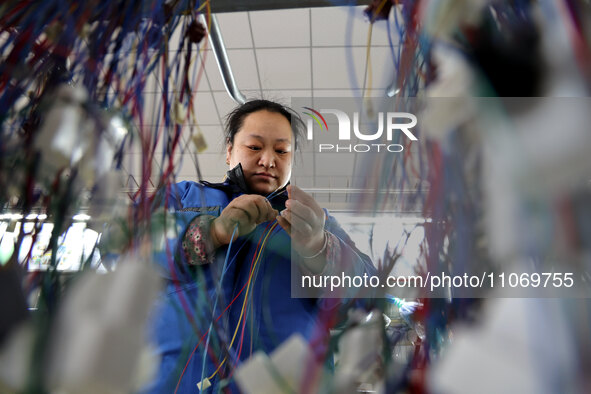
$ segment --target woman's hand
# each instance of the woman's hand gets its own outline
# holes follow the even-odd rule
[[[278,211],[274,209],[266,198],[260,195],[248,195],[244,194],[231,201],[229,205],[222,211],[220,216],[213,221],[211,227],[211,234],[215,248],[224,245],[229,244],[236,225],[239,225],[236,231],[235,238],[249,233],[255,229],[258,224],[268,221],[274,220],[278,215]]]
[[[313,256],[317,254],[321,251],[325,243],[324,224],[325,226],[325,213],[312,196],[306,193],[299,188],[290,184],[287,188],[289,198],[286,202],[286,208],[277,219],[279,223],[292,238],[292,245],[299,254],[303,256]]]

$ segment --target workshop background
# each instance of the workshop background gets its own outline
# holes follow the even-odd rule
[[[368,312],[351,307],[348,324],[334,328],[334,371],[306,369],[311,349],[296,338],[267,356],[271,363],[244,362],[232,365],[238,385],[243,392],[518,393],[591,393],[591,203],[591,99],[591,5],[588,0],[493,1],[481,0],[383,0],[347,2],[323,0],[250,1],[132,0],[56,1],[4,0],[0,12],[0,392],[131,393],[148,383],[158,365],[145,331],[147,315],[161,285],[150,266],[151,255],[161,250],[172,231],[166,210],[152,210],[155,191],[182,180],[219,182],[226,170],[223,135],[224,115],[248,98],[264,98],[319,109],[332,101],[349,103],[370,119],[379,107],[417,114],[416,142],[397,134],[402,153],[357,155],[347,161],[309,148],[296,156],[292,180],[328,208],[383,275],[458,276],[468,273],[491,280],[484,286],[449,286],[439,293],[416,288],[411,294],[382,293],[378,309]]]

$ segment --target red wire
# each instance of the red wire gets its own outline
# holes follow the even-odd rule
[[[240,358],[242,350],[243,340],[245,328],[246,316],[245,318],[242,325],[242,329],[240,343],[239,352],[236,360],[240,360]],[[253,277],[254,273],[254,270],[251,266],[251,271],[249,275],[249,278],[247,283],[250,283]],[[251,355],[252,353],[252,335],[251,337]],[[251,312],[254,316],[254,311],[251,307]],[[251,306],[252,308],[252,303],[251,302]],[[232,374],[228,375],[231,376],[231,375]],[[273,223],[275,222],[270,222]]]
[[[269,228],[273,222],[270,222],[265,229],[259,240],[252,259],[250,269],[249,281],[247,281],[236,296],[232,300],[228,305],[220,314],[215,321],[216,323],[237,299],[242,293],[250,281],[253,271],[253,267],[255,259],[258,253],[258,250],[265,235],[265,233]],[[181,381],[188,366],[200,344],[208,333],[209,328],[202,336],[197,344],[191,353],[181,374],[177,383],[174,393],[176,394],[178,390]]]
[[[245,329],[246,317],[244,318],[242,325],[242,329],[240,342],[239,351],[237,358],[237,360],[240,360],[241,353],[242,351],[243,341]],[[251,282],[254,272],[253,268],[250,273],[248,282],[247,283]],[[252,342],[252,337],[251,340]]]
[[[240,359],[241,354],[243,345],[243,341],[245,329],[245,324],[247,319],[246,315],[242,323],[241,334],[240,340],[239,351],[237,357],[237,361],[241,360]],[[249,276],[249,279],[247,283],[250,282],[253,274],[253,272],[251,272]],[[244,296],[247,297],[248,295]]]
[[[8,24],[9,19],[10,19],[23,9],[29,6],[33,1],[21,1],[14,6],[13,9],[0,19],[0,26],[3,27],[1,31],[5,31],[8,29],[3,26],[11,27],[16,26],[22,21],[22,17],[20,17],[16,20]]]

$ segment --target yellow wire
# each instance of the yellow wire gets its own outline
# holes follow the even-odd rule
[[[249,290],[251,282],[254,277],[254,272],[257,266],[268,238],[271,233],[277,225],[279,223],[275,222],[269,230],[266,235],[262,243],[258,254],[252,269],[252,273],[250,277],[247,285],[246,292],[241,310],[240,316],[234,333],[231,341],[229,347],[230,348],[232,347],[241,323],[243,316],[246,304],[248,298]],[[214,377],[227,359],[227,355],[222,361],[214,373],[206,379],[210,380]]]
[[[191,105],[189,107],[189,120],[188,118],[190,124],[194,123],[197,127],[199,133],[201,133],[201,130],[197,122],[193,103],[194,93],[195,92],[191,91],[190,96],[190,101]],[[189,64],[189,68],[191,67],[195,59],[202,59],[201,67],[205,68],[205,65],[201,56],[207,47],[208,41],[208,35],[206,35],[204,45],[199,46],[199,50],[195,58],[191,57]],[[204,7],[207,7],[207,16],[208,30],[211,25],[211,16],[210,1],[208,0],[198,8],[196,12],[200,12]],[[199,74],[199,69],[195,76]]]
[[[195,11],[197,12],[201,11],[205,6],[209,7],[209,0],[205,2]]]
[[[365,86],[365,90],[363,93],[363,97],[365,98],[367,94],[368,90],[370,90],[372,85],[372,72],[370,51],[371,49],[371,43],[373,27],[373,23],[375,22],[376,15],[378,15],[388,0],[383,0],[378,6],[369,26],[367,45],[366,54],[366,64],[367,82],[367,86]]]
[[[364,87],[365,89],[363,96],[364,97],[366,97],[368,90],[370,90],[372,85],[372,75],[371,58],[370,54],[371,46],[371,40],[372,36],[373,24],[370,24],[369,27],[367,44],[366,51],[366,63],[367,81],[367,85]]]

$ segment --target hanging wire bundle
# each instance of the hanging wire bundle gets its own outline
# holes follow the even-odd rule
[[[357,202],[359,209],[373,208],[376,214],[394,200],[411,212],[415,206],[423,213],[425,235],[416,271],[423,277],[447,275],[452,277],[481,272],[498,272],[508,265],[507,261],[498,259],[498,251],[490,251],[491,239],[503,238],[490,229],[491,201],[499,195],[487,196],[495,182],[484,178],[492,164],[483,153],[495,138],[474,119],[484,113],[494,113],[497,102],[476,97],[529,97],[542,95],[556,77],[549,68],[557,63],[542,47],[543,25],[566,27],[579,76],[588,84],[589,26],[584,16],[589,16],[589,7],[582,2],[566,2],[558,5],[538,4],[528,1],[486,4],[478,2],[460,1],[443,4],[432,2],[375,1],[365,11],[370,21],[387,20],[394,73],[393,83],[385,89],[386,95],[394,97],[396,110],[418,113],[426,121],[418,123],[419,143],[394,158],[376,158],[363,168],[367,174],[380,174],[367,176],[360,187],[375,190],[374,194]],[[425,392],[430,364],[437,360],[441,351],[452,344],[452,326],[458,322],[471,323],[479,316],[484,296],[495,293],[478,293],[459,288],[448,288],[446,292],[434,293],[419,299],[421,307],[412,314],[412,324],[418,335],[413,351],[401,364],[395,357],[386,375],[387,392]],[[556,251],[566,247],[555,240],[540,242],[532,249],[531,236],[520,236],[528,256],[539,266],[554,253],[567,257]],[[524,204],[534,204],[534,210],[551,203],[552,199],[538,189],[533,196],[513,191],[506,191]],[[403,238],[394,250],[386,250],[379,264],[383,275],[389,275],[399,256]],[[394,353],[401,353],[401,335],[391,336],[389,344]],[[496,160],[512,160],[513,151],[497,152]],[[536,214],[527,209],[530,219],[525,225],[536,226]],[[368,102],[359,101],[359,112],[372,107]],[[410,197],[401,203],[399,197],[405,190]],[[399,39],[400,46],[393,46],[392,36]],[[550,227],[539,231],[547,236]],[[578,235],[585,240],[589,236],[584,232]],[[354,72],[352,58],[347,66]],[[366,61],[371,61],[369,44]],[[427,115],[436,114],[428,123]],[[555,211],[548,206],[544,212]],[[562,60],[568,56],[560,52]],[[365,81],[372,81],[369,73]],[[532,227],[524,227],[529,232]]]
[[[99,184],[107,172],[121,170],[123,154],[136,140],[142,149],[141,178],[132,180],[138,191],[131,197],[136,203],[131,224],[139,227],[128,229],[127,233],[135,233],[150,220],[150,197],[147,192],[157,186],[173,181],[175,173],[174,153],[187,148],[181,144],[180,136],[182,128],[195,123],[193,97],[203,70],[197,58],[197,49],[205,34],[205,29],[197,20],[198,14],[209,10],[209,3],[192,7],[189,14],[176,2],[155,1],[150,3],[133,1],[93,2],[84,4],[12,2],[2,4],[2,56],[4,60],[0,66],[0,101],[2,105],[2,193],[0,201],[5,208],[18,210],[25,215],[34,210],[43,211],[58,220],[77,205],[83,204],[78,194]],[[160,83],[152,76],[157,73],[161,82],[161,97],[156,108],[145,100],[145,93]],[[162,152],[162,166],[159,173],[153,173],[152,161],[157,151],[157,145],[166,145]],[[180,48],[169,48],[169,41],[175,29],[181,33]],[[54,233],[59,234],[66,228],[57,224]]]
[[[155,190],[174,183],[179,164],[177,158],[190,149],[180,133],[195,133],[194,95],[204,70],[200,53],[206,46],[206,28],[197,18],[210,22],[210,2],[150,1],[117,1],[66,2],[5,1],[0,6],[0,200],[4,219],[21,229],[11,252],[3,256],[1,269],[3,288],[20,289],[8,295],[23,300],[39,293],[32,318],[36,333],[30,365],[20,388],[36,392],[47,388],[43,369],[51,346],[48,335],[60,308],[63,292],[88,268],[94,268],[100,248],[105,268],[113,255],[140,255],[149,262],[151,238],[160,240],[171,225],[165,210],[153,212]],[[58,267],[64,234],[76,218],[91,214],[87,225],[102,233],[102,240],[83,259],[74,273],[66,273]],[[44,254],[50,256],[43,271],[28,268],[37,257],[32,254],[49,222],[53,227]],[[6,334],[21,321],[23,304],[18,302],[7,309],[8,326],[1,328]],[[124,156],[137,144],[140,148],[139,178],[132,177],[138,168],[124,168]],[[180,34],[179,47],[170,47],[173,33]],[[147,101],[147,92],[160,94],[155,103]],[[161,154],[161,168],[153,165],[156,154]],[[34,220],[33,228],[25,226],[25,220]],[[26,276],[24,289],[20,290],[21,276]],[[11,320],[12,313],[21,317]]]
[[[2,4],[2,56],[4,60],[0,66],[0,101],[4,110],[2,118],[2,205],[9,208],[17,207],[26,213],[40,206],[48,210],[52,199],[59,199],[58,188],[68,189],[67,183],[80,183],[88,190],[107,170],[120,170],[123,153],[134,140],[138,140],[144,158],[141,163],[141,179],[135,180],[138,191],[137,222],[149,219],[149,200],[147,191],[174,178],[174,153],[182,149],[180,135],[182,127],[194,122],[193,96],[203,70],[196,72],[200,64],[195,50],[205,35],[205,29],[197,20],[198,14],[209,10],[209,3],[193,7],[189,14],[176,2],[155,1],[150,3],[133,1],[94,2],[82,4],[10,2]],[[154,73],[160,74],[161,98],[156,109],[145,101],[145,92],[157,86],[148,86]],[[159,174],[153,174],[152,161],[160,141],[164,141],[162,167]],[[181,35],[180,48],[169,48],[169,41],[176,28]],[[102,151],[102,138],[110,147],[110,156]],[[87,131],[82,137],[76,135],[76,125]],[[74,205],[70,200],[62,206]]]
[[[555,211],[553,194],[539,188],[524,193],[520,184],[509,190],[495,190],[511,183],[496,184],[485,176],[502,160],[512,161],[519,157],[516,149],[502,151],[493,142],[500,131],[482,120],[496,111],[501,100],[490,99],[484,100],[477,97],[526,97],[544,95],[556,78],[557,67],[551,53],[543,51],[543,26],[567,28],[580,78],[588,83],[588,68],[585,63],[589,57],[589,26],[583,15],[589,16],[589,7],[582,2],[566,2],[556,5],[528,1],[486,4],[468,1],[460,1],[443,4],[435,2],[374,2],[366,10],[372,20],[388,18],[389,7],[393,4],[393,15],[388,22],[388,29],[395,28],[401,38],[398,53],[392,48],[396,81],[386,91],[397,95],[396,102],[402,110],[421,111],[425,121],[420,124],[420,150],[403,155],[405,160],[373,163],[368,173],[381,168],[379,180],[395,179],[398,183],[396,190],[411,188],[426,221],[423,225],[425,236],[416,270],[423,277],[447,275],[452,277],[479,272],[502,272],[517,255],[540,268],[557,256],[566,261],[578,256],[570,267],[580,274],[584,284],[589,273],[584,269],[579,271],[585,248],[568,247],[548,235],[561,233],[549,223],[544,229],[539,228],[539,216],[561,214]],[[437,361],[442,350],[453,346],[451,327],[458,323],[471,323],[480,316],[484,296],[504,296],[493,292],[480,293],[450,286],[447,291],[420,298],[421,308],[411,316],[419,337],[406,364],[394,363],[386,376],[387,392],[423,392],[427,390],[431,364]],[[506,193],[523,205],[511,212],[516,216],[502,225],[510,227],[527,216],[518,239],[522,246],[499,259],[500,252],[489,248],[509,229],[491,229],[491,219],[496,213],[490,201]],[[397,198],[390,195],[391,183],[368,184],[377,192],[371,202],[361,201],[360,206],[385,206],[385,200]],[[584,362],[589,353],[588,341],[577,335],[576,342],[585,343],[584,355],[572,355],[578,362]],[[535,103],[507,109],[513,115],[535,108]],[[396,352],[400,350],[400,336],[393,336],[389,344]],[[530,231],[543,233],[544,240],[533,243]],[[588,318],[590,305],[583,301],[578,307]],[[382,262],[395,261],[396,254],[386,252]],[[473,387],[459,383],[447,386],[449,390]],[[578,199],[577,212],[586,217],[584,205]],[[429,110],[438,114],[431,123],[426,121]],[[582,239],[588,239],[588,233],[580,229],[576,231]],[[527,143],[538,146],[539,141],[523,136]],[[572,326],[581,327],[582,321],[571,317]],[[558,194],[571,196],[573,185]],[[581,169],[570,178],[586,178]],[[411,175],[420,182],[409,186]],[[574,188],[574,195],[580,195],[580,185]],[[498,383],[499,391],[511,386]],[[531,317],[529,324],[543,323]],[[505,136],[511,144],[516,135]],[[548,151],[547,161],[553,160],[553,153]],[[494,156],[490,156],[491,146],[496,146]],[[384,264],[386,274],[393,266]],[[567,316],[560,314],[552,316],[561,319]],[[562,15],[557,22],[556,9]],[[445,381],[442,371],[438,381]],[[568,56],[561,52],[562,60]]]

